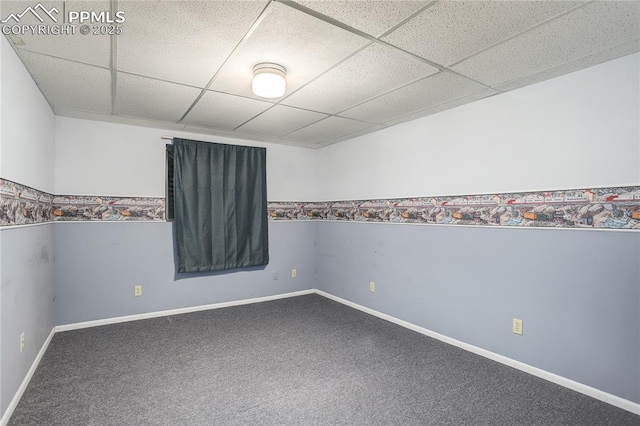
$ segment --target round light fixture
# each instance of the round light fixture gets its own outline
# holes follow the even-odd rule
[[[286,72],[285,68],[279,65],[270,63],[262,63],[255,66],[253,72],[252,91],[257,96],[265,98],[277,98],[283,96],[286,90],[286,83],[285,78]]]

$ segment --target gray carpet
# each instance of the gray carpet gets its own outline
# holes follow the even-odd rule
[[[640,417],[607,404],[339,304],[316,294],[264,303],[57,333],[10,421],[10,425],[530,425],[640,425]]]

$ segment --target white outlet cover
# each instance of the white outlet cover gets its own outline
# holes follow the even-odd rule
[[[523,322],[521,319],[513,318],[512,330],[514,334],[523,335]]]

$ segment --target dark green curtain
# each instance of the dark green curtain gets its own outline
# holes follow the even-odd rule
[[[255,266],[268,264],[268,224],[266,182],[266,148],[261,148],[229,145],[174,138],[174,168],[175,226],[177,245],[178,272],[192,272],[215,271]]]

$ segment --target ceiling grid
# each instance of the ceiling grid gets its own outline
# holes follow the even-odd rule
[[[117,115],[117,107],[116,103],[117,95],[117,35],[114,34],[110,36],[110,41],[111,55],[110,60],[111,82],[112,115]],[[115,14],[118,10],[118,0],[111,0],[110,5],[110,13]],[[62,6],[66,9],[66,4]]]
[[[640,51],[640,1],[541,1],[361,0],[266,0],[198,2],[188,1],[159,2],[102,0],[94,1],[42,1],[43,6],[67,13],[72,10],[123,12],[126,18],[120,35],[6,35],[47,100],[58,115],[156,127],[317,148],[482,99]],[[277,63],[286,69],[287,93],[279,99],[261,99],[251,92],[252,67],[263,62]],[[0,1],[1,18],[24,11],[24,1]],[[36,17],[25,15],[23,24],[38,24]]]

